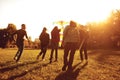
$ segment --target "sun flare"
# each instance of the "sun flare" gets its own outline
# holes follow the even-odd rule
[[[103,21],[109,16],[110,12],[114,9],[119,9],[120,7],[119,2],[120,4],[120,1],[112,0],[63,0],[42,0],[43,1],[35,0],[10,0],[12,1],[6,0],[1,0],[0,3],[0,25],[3,29],[3,27],[7,27],[8,23],[14,23],[17,27],[19,29],[21,24],[24,23],[27,25],[27,29],[28,33],[32,38],[33,40],[39,36],[40,32],[41,32],[43,27],[47,27],[48,28],[48,32],[50,32],[54,26],[54,22],[62,20],[68,22],[66,21],[74,20],[77,22],[81,24],[86,24],[87,22],[91,22],[95,21],[100,22],[98,21]]]

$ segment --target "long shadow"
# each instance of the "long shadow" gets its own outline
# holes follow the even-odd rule
[[[96,60],[102,62],[108,61],[110,60],[106,57],[112,56],[117,57],[115,56],[120,56],[120,52],[119,52],[112,50],[100,50],[95,53],[93,54],[99,53],[99,56],[96,57]]]
[[[46,64],[41,64],[34,67],[30,69],[19,74],[14,75],[9,77],[7,80],[13,80],[20,77],[24,76],[28,73],[33,71],[34,70],[41,69],[39,70],[43,69],[41,68],[46,66],[50,63],[44,63]]]
[[[80,63],[76,64],[75,66],[73,66],[73,70],[72,71],[66,71],[66,72],[63,72],[61,73],[55,78],[55,80],[76,80],[77,77],[82,68],[83,69],[88,64],[87,62],[80,67],[78,67]],[[74,68],[78,67],[77,69]],[[75,69],[75,70],[74,69]]]
[[[95,55],[95,53],[102,51],[100,50],[92,50],[88,51],[88,54],[91,55]]]
[[[15,68],[17,68],[21,66],[25,66],[25,65],[38,63],[38,61],[30,61],[32,62],[28,62],[22,63],[20,64],[16,63],[10,66],[9,65],[6,67],[0,69],[0,71],[1,73],[12,70]]]
[[[119,56],[120,54],[120,52],[115,50],[104,50],[100,49],[102,50],[93,50],[87,53],[91,55],[93,54],[93,55],[97,53],[100,53],[104,55],[112,55]]]
[[[0,67],[7,66],[10,64],[13,64],[15,62],[11,61],[7,61],[3,63],[0,63]]]
[[[74,71],[72,77],[73,75],[73,80],[78,80],[76,79],[79,74],[80,71],[85,68],[86,65],[87,67],[88,63],[87,61],[85,64],[84,64],[79,68],[78,68]]]

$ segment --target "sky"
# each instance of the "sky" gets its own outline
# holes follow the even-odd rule
[[[56,24],[54,24],[55,22],[63,20],[64,21],[68,21],[73,20],[81,24],[85,24],[88,22],[96,21],[100,21],[105,19],[109,16],[110,12],[114,9],[120,9],[120,0],[0,0],[0,28],[6,28],[8,24],[8,23],[12,23],[16,25],[18,30],[19,29],[21,28],[21,24],[26,24],[26,31],[28,32],[28,36],[31,36],[33,41],[36,38],[38,38],[41,32],[43,27],[47,27],[49,33],[51,31]]]

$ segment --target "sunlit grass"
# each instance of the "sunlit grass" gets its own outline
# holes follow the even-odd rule
[[[119,58],[120,52],[118,51],[110,51],[112,50],[105,51],[98,50],[92,51],[88,51],[89,59],[88,64],[87,64],[84,62],[80,63],[80,58],[79,51],[76,51],[76,53],[74,57],[74,61],[73,64],[74,70],[71,72],[63,72],[61,69],[63,65],[63,49],[59,49],[58,53],[58,62],[54,62],[50,64],[49,65],[50,49],[48,49],[48,50],[45,57],[45,61],[41,61],[41,56],[38,61],[37,59],[36,61],[36,57],[40,51],[39,49],[37,50],[24,50],[22,55],[20,59],[20,63],[16,63],[13,59],[14,56],[17,50],[18,49],[0,49],[0,80],[2,79],[3,80],[98,80],[119,80],[119,68],[120,70],[119,64],[120,66]]]
[[[21,63],[16,63],[13,59],[13,58],[16,53],[17,49],[0,49],[1,50],[0,55],[0,66],[1,66],[0,68],[4,68],[3,69],[5,68],[6,70],[3,70],[3,74],[0,74],[0,78],[7,79],[16,78],[22,80],[30,79],[41,80],[54,80],[55,76],[61,72],[61,69],[63,65],[63,50],[59,50],[58,58],[58,62],[54,62],[51,64],[49,64],[50,50],[49,48],[48,50],[45,57],[45,61],[41,61],[41,57],[40,56],[39,60],[36,61],[36,57],[40,51],[41,50],[24,50],[19,62]],[[8,68],[8,71],[5,71],[7,70]],[[24,75],[24,76],[21,75],[25,74]],[[27,73],[24,73],[25,72]],[[19,75],[16,75],[17,74]]]

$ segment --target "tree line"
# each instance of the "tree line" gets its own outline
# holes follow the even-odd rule
[[[89,27],[90,31],[90,36],[88,44],[89,44],[89,48],[119,48],[120,46],[120,10],[116,10],[112,11],[110,15],[105,21],[97,23],[96,22],[92,23],[88,23],[87,26]]]
[[[89,29],[89,37],[90,35],[88,42],[88,48],[92,49],[95,48],[119,48],[120,46],[120,11],[118,8],[117,10],[113,10],[110,15],[105,21],[101,22],[95,22],[87,23],[86,25]],[[17,30],[15,25],[13,24],[8,24],[7,28],[3,29],[0,29],[0,47],[5,48],[5,46],[9,43],[7,42],[12,43],[13,39],[13,37],[11,37],[11,34]],[[64,20],[63,22],[65,22]]]

